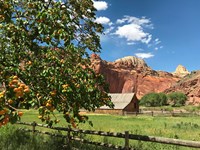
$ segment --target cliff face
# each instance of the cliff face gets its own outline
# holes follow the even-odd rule
[[[106,77],[106,81],[109,83],[110,87],[110,92],[113,93],[120,93],[135,92],[138,98],[140,98],[144,95],[150,92],[162,92],[170,87],[174,84],[179,80],[179,77],[177,77],[173,76],[173,74],[162,71],[156,71],[151,69],[143,60],[136,57],[130,56],[119,59],[113,62],[107,62],[101,59],[98,55],[94,54],[91,57],[92,65],[95,71],[102,74]]]
[[[165,91],[166,93],[175,92],[177,91],[182,92],[188,96],[188,102],[186,103],[194,105],[199,105],[200,103],[200,71],[193,71],[192,73],[186,76],[176,84],[170,88]]]

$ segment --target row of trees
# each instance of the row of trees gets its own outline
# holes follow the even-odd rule
[[[180,92],[173,92],[166,95],[165,93],[150,93],[145,95],[141,98],[140,103],[141,105],[150,106],[154,106],[152,107],[159,106],[164,106],[169,105],[174,106],[178,107],[176,106],[181,106],[185,105],[186,99],[187,101],[187,96],[184,94]]]

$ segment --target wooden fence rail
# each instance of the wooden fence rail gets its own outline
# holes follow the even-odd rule
[[[97,145],[99,146],[103,146],[111,148],[116,149],[130,150],[129,141],[130,140],[137,140],[141,141],[154,142],[158,143],[175,145],[188,147],[199,148],[200,148],[200,141],[193,141],[177,139],[168,138],[151,136],[141,135],[131,134],[127,131],[124,133],[104,132],[104,131],[85,130],[73,129],[69,127],[66,128],[62,127],[49,127],[46,125],[41,124],[37,124],[36,122],[31,123],[21,122],[16,123],[19,124],[31,126],[32,126],[32,130],[30,129],[21,129],[20,127],[20,130],[23,130],[29,132],[45,134],[49,135],[54,136],[65,138],[69,141],[67,142],[70,143],[70,140],[80,141],[80,142]],[[76,137],[72,136],[71,133],[78,133],[95,135],[112,137],[121,138],[122,138],[126,141],[123,143],[125,143],[124,147],[120,146],[116,146],[111,144],[105,143],[96,142],[90,141]],[[54,134],[49,132],[36,130],[35,127],[37,126],[47,128],[55,130],[63,131],[67,131],[67,133],[66,135],[62,135]]]
[[[124,115],[136,115],[134,116],[142,115],[157,116],[167,116],[165,117],[170,116],[174,117],[178,116],[180,117],[187,116],[200,116],[200,112],[196,112],[180,111],[155,111],[151,110],[153,111],[148,111],[132,112],[124,112],[123,116]]]

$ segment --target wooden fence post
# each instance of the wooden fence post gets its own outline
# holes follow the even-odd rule
[[[125,150],[129,150],[129,131],[125,131]]]
[[[154,112],[152,111],[151,110],[151,115],[154,116]]]
[[[33,135],[35,132],[35,128],[37,124],[35,121],[32,123],[32,131]]]
[[[176,116],[174,115],[174,111],[172,111],[171,114],[172,117]]]
[[[70,134],[71,130],[71,126],[69,124],[68,128],[67,137],[66,142],[67,140],[67,150],[71,150],[71,145],[70,138],[71,138]]]

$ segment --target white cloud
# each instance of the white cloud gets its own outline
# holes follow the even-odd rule
[[[127,20],[123,19],[117,19],[116,24],[121,24],[125,22]]]
[[[135,53],[136,56],[143,59],[146,58],[150,58],[155,56],[151,53]]]
[[[105,17],[100,17],[96,18],[95,22],[102,24],[110,24],[111,23],[109,18]]]
[[[151,34],[147,34],[146,38],[142,39],[141,41],[146,44],[149,44],[150,40],[151,42],[152,36]]]
[[[145,44],[149,44],[152,39],[152,35],[149,33],[144,31],[144,29],[151,27],[149,26],[153,27],[152,23],[151,23],[150,19],[144,18],[146,17],[139,18],[132,16],[123,16],[125,17],[121,19],[117,19],[116,24],[117,25],[118,25],[117,29],[114,34],[119,36],[120,38],[124,38],[129,42],[127,43],[134,42],[141,42]]]
[[[109,22],[108,25],[111,26],[114,24],[111,22]]]
[[[108,8],[108,4],[104,1],[93,1],[93,6],[98,10],[106,10]]]
[[[98,17],[95,21],[105,25],[109,25],[107,26],[103,26],[105,27],[105,31],[104,32],[108,37],[124,43],[128,45],[134,45],[138,43],[145,44],[149,49],[149,47],[153,47],[154,50],[157,50],[161,48],[158,44],[162,43],[161,42],[159,38],[153,38],[153,35],[149,31],[153,29],[153,25],[150,19],[145,17],[141,17],[139,18],[132,16],[125,16],[122,18],[112,22],[109,18],[105,17]]]
[[[161,43],[161,42],[157,37],[154,41],[155,45],[157,45]]]
[[[107,34],[108,34],[115,28],[112,26],[108,28],[107,28],[104,33]]]
[[[134,42],[128,42],[127,45],[134,45],[136,43]]]
[[[144,32],[142,27],[136,24],[126,24],[128,25],[124,25],[119,27],[118,28],[115,33],[117,35],[122,38],[126,38],[127,41],[133,41],[131,42],[138,41],[142,41],[140,42],[144,43],[148,44],[149,43],[151,39],[151,35],[148,33],[146,33]]]
[[[140,25],[146,26],[145,25],[149,26],[152,25],[153,26],[151,23],[150,19],[144,18],[146,17],[139,18],[132,16],[123,16],[125,17],[121,19],[117,19],[116,23],[118,24],[129,23]]]

